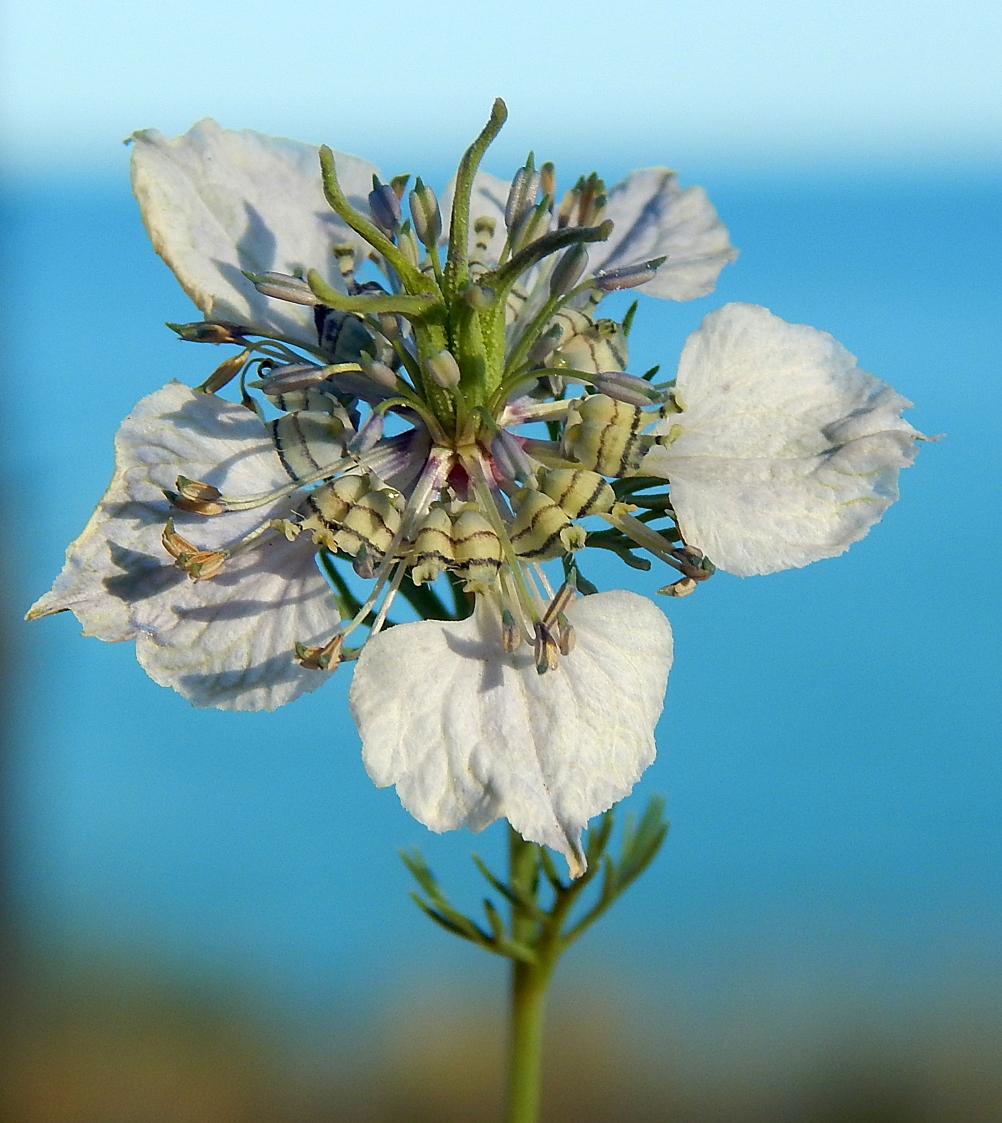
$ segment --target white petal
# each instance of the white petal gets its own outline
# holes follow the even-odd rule
[[[206,118],[182,136],[170,140],[155,130],[138,131],[133,137],[132,182],[145,225],[154,246],[207,319],[242,325],[315,347],[317,340],[312,309],[262,296],[243,275],[243,271],[293,273],[314,267],[337,287],[343,287],[331,247],[336,243],[353,242],[363,254],[365,244],[333,213],[323,196],[317,149],[311,145],[245,130],[225,130]],[[375,167],[356,157],[336,153],[336,166],[343,190],[356,207],[367,213],[367,197]]]
[[[668,257],[652,280],[639,288],[650,295],[681,301],[706,295],[713,290],[720,270],[738,254],[730,244],[727,230],[701,187],[679,188],[676,174],[662,168],[649,168],[634,171],[610,191],[604,217],[615,222],[609,241],[595,245],[591,251],[592,268],[614,269],[637,264],[663,256]]]
[[[540,676],[525,645],[513,655],[503,653],[497,618],[484,606],[469,620],[456,623],[426,622],[398,626],[372,639],[362,651],[351,687],[350,704],[362,738],[365,766],[378,786],[395,784],[404,807],[429,828],[438,832],[465,825],[476,831],[504,816],[521,835],[565,853],[574,876],[583,870],[579,835],[589,819],[625,796],[655,755],[653,729],[661,710],[672,654],[671,628],[661,611],[649,601],[629,592],[617,591],[580,598],[568,611],[578,643],[553,672]]]
[[[506,240],[505,209],[511,183],[488,173],[480,171],[475,176],[471,196],[469,231],[469,250],[473,250],[476,242],[475,223],[478,218],[485,217],[493,219],[495,223],[494,233],[489,243],[486,253],[486,261],[492,265],[497,263]],[[456,178],[452,178],[444,191],[440,205],[443,218],[443,241],[448,241]]]
[[[66,562],[52,589],[31,608],[29,619],[69,609],[77,616],[86,634],[110,641],[136,639],[138,660],[156,682],[173,688],[196,705],[230,709],[272,709],[319,685],[328,674],[303,669],[293,660],[294,643],[324,644],[340,622],[335,602],[314,561],[312,544],[303,536],[292,544],[281,538],[234,556],[215,578],[194,582],[172,564],[159,539],[170,510],[160,488],[173,488],[178,473],[200,479],[232,494],[252,494],[283,485],[289,481],[259,420],[246,408],[173,382],[139,402],[116,434],[116,474],[82,535],[67,549]],[[261,509],[209,517],[173,512],[178,533],[209,550],[233,541],[262,522],[289,512],[288,498]]]
[[[898,470],[914,461],[917,433],[899,414],[911,404],[884,383],[858,368],[854,357],[830,335],[805,325],[788,324],[758,305],[729,304],[707,315],[684,345],[675,389],[684,412],[661,424],[662,431],[673,423],[682,425],[681,435],[667,448],[656,447],[646,457],[641,471],[670,479],[672,500],[685,540],[701,549],[717,566],[739,575],[767,573],[839,554],[864,535],[898,496]]]

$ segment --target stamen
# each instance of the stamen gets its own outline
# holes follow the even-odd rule
[[[190,542],[175,531],[172,519],[168,519],[161,537],[162,544],[167,553],[175,559],[175,565],[187,573],[192,580],[209,579],[219,573],[226,559],[226,554],[219,551],[208,551],[200,550]]]
[[[682,563],[673,555],[671,546],[662,536],[629,513],[635,507],[625,503],[617,503],[610,513],[602,513],[601,517],[634,541],[670,566],[684,573],[685,569]]]
[[[657,590],[657,593],[672,596],[678,598],[686,596],[693,592],[696,588],[698,583],[693,577],[686,576]]]
[[[559,664],[559,645],[549,628],[540,621],[535,624],[534,652],[537,674],[542,675],[549,671],[555,671]]]
[[[164,494],[173,506],[188,512],[208,516],[220,514],[227,510],[224,503],[219,502],[220,494],[219,490],[212,486],[199,481],[192,480],[184,476],[178,476],[176,481],[177,493],[163,488]]]
[[[409,562],[406,559],[400,562],[394,574],[381,607],[370,629],[370,638],[380,632],[384,626],[387,615],[398,592]]]
[[[343,633],[338,633],[323,647],[305,645],[299,642],[295,643],[295,656],[300,665],[306,669],[323,670],[330,670],[332,663],[335,667],[340,663],[344,637]]]
[[[478,457],[462,456],[462,462],[468,473],[481,508],[497,533],[507,567],[507,571],[511,576],[517,601],[528,620],[535,621],[540,618],[532,596],[527,586],[524,572],[499,513],[486,478],[485,470],[482,460]]]
[[[248,510],[271,503],[292,494],[311,483],[339,474],[343,470],[361,465],[360,459],[356,456],[344,457],[333,463],[300,477],[288,484],[271,491],[247,496],[234,496],[220,495],[219,501],[224,504],[228,511]]]
[[[515,652],[520,644],[521,640],[520,630],[514,616],[508,608],[504,608],[501,613],[502,629],[502,646],[504,651],[509,654]]]

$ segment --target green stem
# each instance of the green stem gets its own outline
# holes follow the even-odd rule
[[[512,983],[510,1017],[508,1096],[506,1123],[537,1123],[539,1115],[541,1080],[542,1045],[545,997],[551,970],[540,965],[513,960],[511,966],[511,979]]]
[[[546,990],[559,953],[559,929],[538,921],[527,907],[512,903],[511,932],[514,940],[535,946],[536,956],[532,962],[512,960],[509,1041],[508,1096],[506,1123],[538,1123],[541,1087],[543,1028]],[[536,845],[525,841],[510,827],[509,832],[509,883],[535,905],[539,878],[539,869]]]

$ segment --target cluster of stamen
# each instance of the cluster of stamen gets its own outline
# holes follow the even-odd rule
[[[496,263],[488,258],[497,222],[470,211],[473,178],[481,156],[505,118],[499,102],[488,126],[464,156],[457,178],[446,262],[439,255],[443,224],[434,195],[419,178],[409,196],[411,218],[403,222],[400,207],[409,177],[373,183],[369,216],[356,211],[341,192],[330,150],[320,150],[325,195],[339,218],[366,242],[386,282],[358,281],[354,245],[334,245],[342,287],[335,289],[313,269],[304,275],[247,274],[262,294],[313,309],[317,346],[300,349],[238,325],[175,325],[182,338],[238,346],[200,388],[213,393],[238,377],[242,402],[257,412],[290,479],[287,486],[253,496],[224,496],[215,486],[181,476],[166,498],[179,510],[207,517],[289,501],[284,518],[268,518],[238,541],[216,550],[200,550],[167,524],[162,541],[170,557],[196,581],[215,577],[234,553],[281,536],[292,542],[306,533],[323,559],[349,561],[358,576],[373,583],[368,596],[349,605],[342,628],[323,646],[297,644],[295,656],[303,666],[325,671],[358,651],[344,642],[360,626],[378,633],[398,591],[410,599],[445,574],[463,594],[484,599],[498,613],[505,650],[531,644],[539,673],[554,669],[575,643],[566,613],[579,587],[574,556],[589,539],[581,520],[598,517],[609,527],[591,540],[644,567],[631,553],[639,545],[679,571],[681,578],[663,591],[682,596],[712,572],[712,566],[682,542],[666,495],[639,494],[652,485],[638,476],[645,454],[657,438],[647,432],[653,422],[676,410],[668,388],[625,373],[631,312],[621,324],[592,315],[604,293],[650,279],[661,260],[607,273],[588,273],[588,244],[608,237],[604,185],[596,175],[580,179],[555,210],[556,182],[552,164],[536,170],[531,155],[512,183],[504,217],[506,236]],[[554,593],[541,562],[564,561],[565,579]],[[667,517],[668,529],[648,525]]]

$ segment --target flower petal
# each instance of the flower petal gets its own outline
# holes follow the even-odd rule
[[[897,472],[914,460],[919,435],[899,414],[912,403],[857,366],[855,358],[830,335],[805,325],[789,324],[758,305],[729,304],[707,315],[684,345],[675,390],[684,411],[659,424],[662,430],[680,424],[682,433],[666,448],[656,447],[646,456],[641,472],[669,478],[673,503],[685,541],[700,548],[718,567],[743,576],[800,566],[841,553],[866,533],[898,495]]]
[[[707,295],[714,289],[720,269],[738,255],[730,244],[727,229],[720,221],[703,188],[691,186],[683,190],[678,185],[676,174],[663,168],[649,168],[632,171],[627,179],[611,189],[604,217],[613,220],[614,228],[609,240],[592,248],[592,268],[612,269],[635,265],[667,255],[654,278],[639,289],[650,295],[681,301]]]
[[[145,225],[154,246],[207,319],[244,326],[313,347],[317,342],[312,309],[263,296],[243,275],[243,271],[293,273],[315,267],[332,284],[344,288],[330,247],[337,243],[355,243],[361,256],[368,251],[364,243],[332,212],[323,195],[316,147],[247,130],[225,130],[206,118],[182,136],[170,140],[152,128],[133,134],[132,182]],[[375,167],[356,157],[336,153],[336,166],[343,189],[356,207],[367,213],[367,197]]]
[[[287,476],[260,421],[246,408],[173,382],[139,402],[116,434],[116,470],[110,486],[80,537],[67,549],[66,562],[52,589],[31,608],[28,619],[66,610],[74,612],[86,634],[110,641],[136,639],[138,660],[156,682],[173,688],[197,706],[244,710],[272,709],[322,684],[328,673],[302,669],[293,658],[294,643],[325,644],[340,622],[335,600],[315,563],[313,546],[306,535],[292,543],[274,539],[229,558],[216,578],[194,582],[172,564],[159,539],[167,518],[173,513],[178,532],[206,550],[233,542],[264,521],[287,514],[293,501],[288,498],[256,510],[206,517],[171,511],[160,489],[173,487],[178,473],[199,479],[230,493],[251,494],[287,484]]]
[[[398,626],[373,638],[362,651],[351,687],[350,704],[362,738],[365,766],[378,786],[395,784],[403,805],[422,823],[438,832],[465,825],[477,831],[503,815],[522,836],[564,852],[574,877],[584,870],[579,837],[588,820],[625,796],[655,755],[653,729],[661,710],[672,654],[671,628],[661,611],[645,598],[621,590],[580,598],[567,612],[578,642],[554,671],[538,676],[531,651],[524,647],[512,655],[503,653],[498,621],[491,608],[481,605],[473,617],[459,623],[423,622]]]

